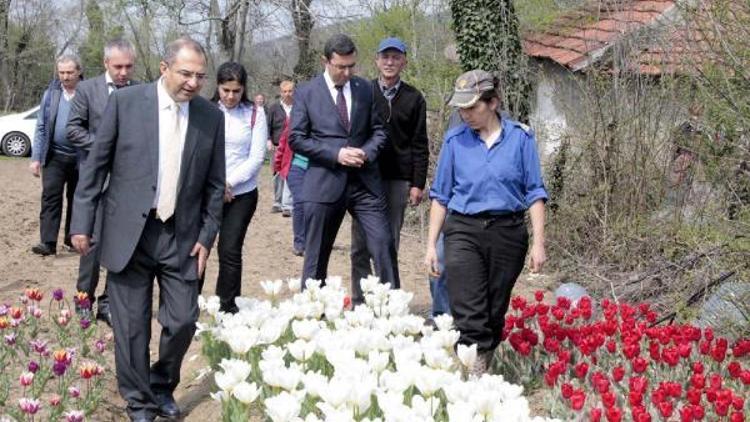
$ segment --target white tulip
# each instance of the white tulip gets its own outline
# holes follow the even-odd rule
[[[287,344],[288,349],[290,354],[297,360],[303,362],[308,360],[314,354],[315,350],[315,343],[309,342],[299,339],[292,343]]]
[[[442,314],[432,318],[438,330],[443,331],[448,331],[453,329],[453,325],[454,321],[452,316],[449,314]]]
[[[223,359],[220,365],[223,371],[216,372],[215,379],[217,386],[223,390],[231,393],[232,389],[239,383],[245,380],[250,375],[252,368],[248,362],[237,359]]]
[[[320,392],[320,398],[334,408],[338,408],[346,403],[351,387],[347,381],[334,377],[328,384],[327,388]]]
[[[472,422],[475,420],[475,416],[476,412],[474,408],[470,403],[463,401],[459,402],[453,403],[447,403],[447,409],[449,420],[452,422]]]
[[[315,405],[322,411],[325,416],[325,422],[351,422],[355,420],[353,416],[353,410],[344,406],[338,408],[334,407],[329,404],[325,402],[320,402]]]
[[[262,288],[265,294],[271,298],[276,298],[281,292],[283,288],[283,284],[282,280],[277,280],[273,281],[269,280],[265,280],[260,282]]]
[[[319,372],[308,371],[308,372],[304,374],[302,381],[305,389],[308,395],[312,397],[319,397],[321,392],[327,388],[328,384],[328,379],[323,375]]]
[[[295,396],[285,391],[278,395],[265,399],[265,413],[274,422],[291,422],[297,417],[301,409],[301,403],[297,396]]]
[[[288,289],[293,293],[297,293],[301,291],[301,287],[302,283],[300,278],[291,278],[287,280]]]
[[[203,296],[199,296],[198,301],[199,309],[206,312],[210,315],[215,317],[218,313],[220,308],[220,301],[218,296],[212,296],[207,299],[206,300]]]
[[[260,333],[258,343],[263,344],[272,344],[276,342],[286,329],[286,325],[281,321],[277,319],[269,319],[263,323],[260,329]]]
[[[232,394],[236,399],[245,404],[249,404],[256,400],[260,393],[260,390],[255,383],[250,384],[244,381],[237,384],[233,389]]]
[[[423,396],[416,394],[412,398],[411,406],[415,414],[419,419],[423,421],[427,420],[431,420],[440,407],[440,399],[436,397],[430,397],[426,400]]]
[[[462,365],[466,368],[472,368],[477,358],[477,344],[472,344],[471,346],[467,346],[463,344],[459,344],[457,347],[457,355]]]
[[[305,319],[301,320],[296,320],[291,323],[293,334],[298,338],[305,340],[310,341],[321,328],[320,321],[309,319]]]
[[[233,353],[244,355],[253,347],[257,345],[260,333],[258,329],[254,328],[249,328],[245,326],[241,326],[233,329],[229,332],[224,332],[222,336],[224,341],[227,342]]]
[[[453,367],[454,361],[451,355],[445,349],[439,348],[440,349],[433,348],[429,348],[431,349],[424,350],[423,353],[425,359],[425,363],[430,367],[434,369],[450,370]]]
[[[279,347],[275,345],[271,345],[263,351],[261,355],[263,360],[267,360],[271,361],[276,360],[282,360],[286,354],[284,350]]]
[[[372,371],[378,374],[385,370],[390,361],[390,357],[389,353],[379,352],[376,350],[371,350],[368,354],[368,362],[370,367]]]

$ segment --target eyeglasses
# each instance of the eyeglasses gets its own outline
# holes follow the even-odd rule
[[[201,82],[205,81],[207,77],[207,73],[192,72],[185,70],[181,69],[179,70],[175,70],[175,73],[179,74],[184,80],[190,80],[194,78],[199,82]]]
[[[356,63],[351,64],[347,65],[341,64],[335,64],[329,61],[328,63],[333,67],[339,71],[352,70],[356,67]]]

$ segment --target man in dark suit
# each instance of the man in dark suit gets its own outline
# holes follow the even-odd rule
[[[172,395],[180,379],[180,366],[193,336],[199,312],[197,301],[199,291],[198,280],[204,270],[209,249],[213,244],[220,224],[225,184],[224,123],[222,112],[198,95],[205,80],[206,57],[202,45],[184,36],[169,44],[160,67],[162,77],[156,82],[122,89],[111,94],[82,173],[81,181],[75,197],[72,227],[74,247],[82,254],[88,254],[97,205],[104,206],[100,244],[101,264],[108,270],[107,281],[115,342],[115,364],[119,391],[128,404],[129,416],[136,421],[152,421],[157,415],[174,419],[181,415]],[[158,360],[149,368],[153,283],[154,276],[160,286],[158,321],[162,326]],[[102,189],[109,175],[109,186],[103,194]]]
[[[347,210],[362,228],[367,247],[374,261],[376,271],[383,283],[389,283],[397,289],[400,285],[394,243],[387,217],[387,206],[377,162],[379,153],[387,142],[381,119],[376,109],[371,84],[365,80],[352,75],[357,59],[356,47],[349,37],[340,34],[332,37],[324,44],[325,72],[298,89],[295,94],[292,115],[291,146],[294,151],[309,158],[309,165],[304,181],[300,200],[304,203],[305,224],[306,228],[303,283],[309,278],[325,280],[330,256],[339,227]]]
[[[76,95],[71,106],[71,111],[67,126],[67,137],[70,143],[78,149],[81,160],[85,161],[89,153],[102,117],[109,95],[117,89],[134,84],[131,80],[133,74],[136,56],[135,51],[131,43],[122,39],[113,39],[108,42],[104,48],[104,62],[105,72],[97,77],[84,81],[78,86]],[[80,257],[78,280],[76,286],[77,291],[86,292],[93,305],[99,278],[100,266],[98,249],[97,245],[101,230],[101,207],[97,207],[94,230],[90,253]],[[105,322],[111,326],[111,321],[106,286],[98,301],[96,318]]]

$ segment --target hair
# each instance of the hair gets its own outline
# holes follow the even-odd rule
[[[479,100],[489,104],[495,97],[498,101],[498,108],[502,107],[503,103],[502,98],[502,89],[499,78],[497,76],[493,76],[493,89],[486,91],[482,92],[480,96]]]
[[[167,44],[165,52],[161,60],[169,65],[173,64],[179,52],[184,48],[188,48],[201,55],[205,58],[207,57],[205,50],[201,44],[190,37],[186,35],[178,38],[168,44]]]
[[[243,90],[240,101],[241,104],[250,104],[251,102],[247,96],[247,73],[244,67],[240,63],[234,62],[226,62],[219,66],[217,71],[216,84],[216,89],[212,99],[213,102],[218,102],[220,100],[219,91],[219,86],[225,83],[235,81],[239,83],[243,88]]]
[[[67,53],[59,56],[56,60],[55,64],[57,69],[57,65],[67,62],[72,62],[75,64],[77,71],[82,71],[82,65],[80,59],[77,55],[71,53]]]
[[[111,58],[115,49],[121,52],[128,53],[134,57],[136,56],[135,50],[132,44],[128,40],[121,38],[114,38],[107,42],[104,48],[104,56],[105,60]]]
[[[356,46],[351,38],[344,34],[335,34],[326,41],[324,48],[324,55],[327,60],[331,59],[334,53],[343,56],[350,55],[357,52]]]
[[[282,80],[279,85],[280,88],[282,88],[285,86],[289,86],[290,84],[293,88],[295,84],[294,81],[286,79],[287,80]]]

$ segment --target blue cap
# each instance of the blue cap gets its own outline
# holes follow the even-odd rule
[[[406,45],[399,39],[394,37],[390,37],[382,40],[379,45],[377,52],[381,53],[386,50],[390,49],[394,49],[400,52],[405,54],[407,50]]]

